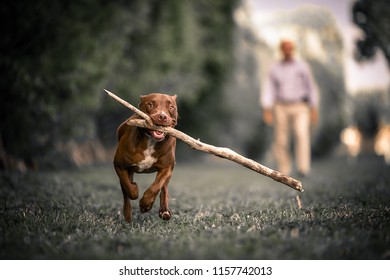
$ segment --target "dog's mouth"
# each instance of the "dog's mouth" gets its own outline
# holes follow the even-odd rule
[[[147,129],[147,133],[156,141],[160,141],[164,140],[167,134],[165,132],[157,131],[158,130]],[[158,126],[167,127],[167,128],[169,127],[173,128],[175,126],[176,122],[174,119],[171,119],[171,120],[164,123],[158,120],[154,120],[153,118],[153,123]]]
[[[165,139],[166,133],[154,130],[148,130],[149,134],[153,139],[157,141],[161,141]]]
[[[147,132],[155,141],[160,141],[164,140],[167,134],[164,132],[159,131],[150,129],[148,129]],[[174,122],[170,125],[159,125],[167,128],[169,127],[173,128],[175,126],[175,122]]]

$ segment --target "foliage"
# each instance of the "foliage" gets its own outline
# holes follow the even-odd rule
[[[390,28],[390,2],[387,0],[359,0],[354,3],[352,8],[353,20],[356,25],[362,29],[363,33],[363,38],[360,38],[356,43],[357,48],[356,57],[359,60],[363,60],[373,58],[378,48],[382,51],[386,58],[390,67],[390,36],[389,32]]]
[[[363,135],[369,139],[373,139],[377,134],[381,124],[385,120],[384,118],[386,110],[388,110],[387,106],[386,99],[383,93],[379,92],[362,92],[354,98],[353,103],[354,110],[353,115],[353,119],[359,129]]]
[[[140,214],[137,201],[132,201],[134,218],[131,224],[124,223],[121,211],[122,196],[118,180],[110,166],[63,172],[37,172],[22,174],[0,172],[0,258],[5,259],[215,259],[381,259],[389,257],[390,211],[388,203],[390,179],[388,169],[379,158],[359,158],[355,164],[349,165],[343,160],[338,158],[326,161],[316,162],[313,167],[313,176],[303,181],[305,192],[301,194],[247,169],[217,161],[212,165],[178,165],[170,184],[170,206],[173,212],[173,218],[167,222],[158,217],[158,200],[150,213]],[[153,181],[154,175],[140,175],[135,178],[142,192]],[[301,197],[303,209],[298,209],[296,195]]]
[[[0,9],[2,20],[0,50],[0,66],[3,74],[0,84],[0,110],[1,114],[0,137],[6,153],[32,163],[48,157],[53,163],[53,151],[61,144],[69,140],[82,141],[94,139],[99,135],[113,142],[116,126],[123,120],[126,110],[120,113],[117,104],[103,95],[102,89],[107,88],[136,104],[140,95],[154,91],[164,91],[179,95],[185,109],[182,114],[183,120],[190,127],[207,118],[215,119],[220,108],[213,112],[211,107],[203,106],[206,101],[213,100],[218,96],[225,73],[228,69],[230,57],[230,36],[232,24],[231,15],[235,1],[188,1],[168,0],[98,1],[92,0],[70,1],[62,0],[56,1],[39,0],[35,1],[6,1]],[[203,115],[196,119],[191,105],[200,105]]]
[[[0,43],[1,55],[0,63],[3,75],[0,84],[2,93],[0,102],[1,110],[1,136],[6,152],[28,161],[40,156],[53,148],[56,143],[69,137],[84,138],[93,136],[93,124],[90,117],[99,105],[99,101],[93,93],[100,86],[98,82],[104,75],[106,69],[103,64],[108,57],[104,52],[105,43],[102,44],[102,37],[112,26],[104,19],[104,15],[100,10],[110,13],[114,7],[103,2],[98,5],[93,0],[71,1],[8,1],[1,7],[1,16],[4,20],[1,33],[3,38]]]
[[[124,60],[119,61],[113,71],[116,75],[111,77],[108,84],[115,92],[136,105],[139,100],[139,95],[151,92],[161,92],[178,95],[180,121],[178,126],[186,128],[186,132],[205,138],[212,137],[212,124],[218,119],[223,118],[224,104],[221,97],[222,88],[226,74],[231,66],[231,39],[233,26],[232,13],[236,1],[183,1],[172,0],[168,1],[150,1],[149,5],[138,3],[137,10],[144,15],[137,22],[137,29],[129,33],[124,50]],[[100,134],[107,144],[113,139],[111,135],[107,135],[105,131],[114,131],[119,122],[112,121],[118,114],[118,106],[105,103],[99,112]],[[208,123],[211,129],[204,129],[203,123]]]

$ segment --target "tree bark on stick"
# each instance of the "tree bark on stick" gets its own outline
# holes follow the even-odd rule
[[[260,164],[253,160],[249,159],[226,147],[218,147],[204,143],[199,140],[197,140],[178,130],[170,127],[164,127],[155,125],[149,123],[150,119],[146,114],[109,91],[105,90],[110,96],[142,117],[146,120],[138,119],[129,119],[126,123],[128,125],[146,128],[148,129],[160,131],[168,134],[182,141],[194,149],[236,162],[237,163],[261,174],[271,178],[276,181],[286,185],[298,191],[302,192],[304,191],[301,182],[291,177]]]
[[[147,121],[149,125],[153,125],[153,121],[152,120],[148,115],[137,108],[129,103],[108,90],[104,89],[105,92],[111,97],[123,105],[130,109],[137,114]]]

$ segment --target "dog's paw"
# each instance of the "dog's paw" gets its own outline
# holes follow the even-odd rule
[[[140,202],[140,211],[141,213],[145,213],[151,210],[152,209],[152,205],[141,204]]]
[[[146,193],[145,193],[141,200],[140,199],[139,205],[141,213],[144,213],[150,211],[152,208],[154,203],[154,199],[152,197],[152,199],[147,196]]]
[[[170,220],[172,216],[172,212],[169,210],[165,211],[160,211],[159,213],[159,217],[164,220]]]

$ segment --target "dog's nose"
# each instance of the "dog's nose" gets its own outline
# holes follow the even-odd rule
[[[158,117],[160,121],[165,122],[166,122],[168,118],[166,114],[163,112],[161,113],[160,113]]]

